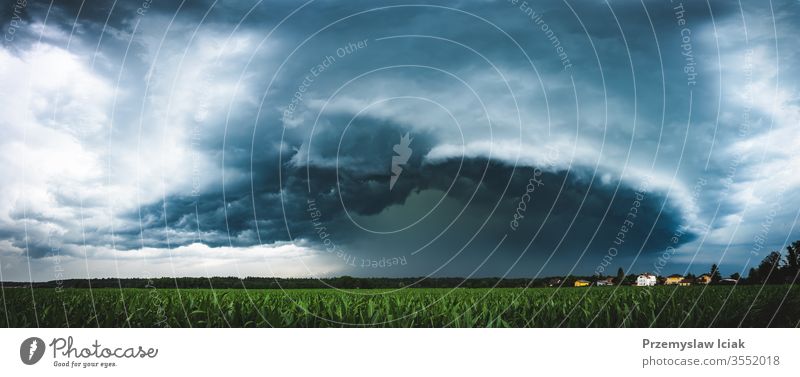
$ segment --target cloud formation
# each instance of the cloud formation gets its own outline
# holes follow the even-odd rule
[[[798,165],[800,105],[791,37],[799,31],[797,1],[773,1],[768,9],[756,1],[685,4],[605,1],[530,2],[506,1],[431,3],[314,1],[156,2],[143,9],[140,4],[109,2],[88,7],[77,1],[5,7],[0,21],[5,37],[0,53],[3,114],[0,143],[0,280],[50,280],[53,261],[69,264],[68,276],[198,275],[511,276],[596,273],[605,268],[664,272],[705,271],[712,262],[731,272],[745,270],[764,253],[800,236],[796,227],[800,180],[791,168]],[[392,185],[394,147],[408,134],[412,153]]]

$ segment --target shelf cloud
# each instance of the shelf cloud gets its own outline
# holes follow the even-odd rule
[[[87,8],[80,2],[7,4],[2,11],[0,161],[0,280],[53,280],[57,274],[70,277],[195,276],[533,276],[615,273],[617,269],[663,273],[706,271],[715,262],[727,273],[746,271],[768,252],[800,237],[796,227],[800,197],[800,179],[793,168],[800,165],[798,57],[791,38],[800,31],[797,1],[692,3],[597,1],[532,2],[498,1],[408,4],[394,1],[212,1],[132,3],[102,2]]]

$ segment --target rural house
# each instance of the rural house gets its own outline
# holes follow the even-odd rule
[[[666,285],[676,285],[680,283],[684,278],[682,275],[677,274],[673,274],[666,278],[665,282],[663,283]]]
[[[589,281],[583,280],[576,280],[574,284],[575,287],[580,287],[589,286],[591,283]]]
[[[613,279],[614,278],[607,278],[605,279],[597,280],[596,283],[597,286],[609,286],[614,284]]]
[[[710,275],[707,274],[703,274],[696,279],[696,283],[699,284],[708,284],[711,282],[711,278]]]
[[[679,282],[679,286],[690,286],[693,280],[686,278],[684,279],[683,279]]]
[[[656,276],[648,273],[646,273],[638,276],[636,281],[636,285],[639,286],[655,286],[657,281]]]

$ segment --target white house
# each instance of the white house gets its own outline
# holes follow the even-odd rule
[[[655,286],[657,282],[656,276],[648,273],[646,273],[638,276],[636,281],[636,285],[639,286]]]

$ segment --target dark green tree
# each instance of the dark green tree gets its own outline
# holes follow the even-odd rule
[[[354,278],[355,277],[345,275],[340,277],[336,279],[336,288],[347,289],[359,288],[358,279]]]
[[[747,282],[748,284],[752,284],[760,282],[761,280],[756,269],[754,268],[750,268],[749,273],[747,278]]]
[[[738,272],[734,272],[734,273],[730,275],[730,278],[738,281],[741,277],[739,273]]]
[[[711,282],[714,283],[718,283],[722,278],[721,273],[720,273],[717,265],[713,264],[710,271]]]
[[[790,245],[786,247],[787,251],[785,268],[785,276],[790,280],[795,280],[800,270],[800,240],[794,242]]]
[[[623,282],[625,278],[625,276],[624,271],[622,267],[619,267],[617,273],[615,282],[619,285],[621,285]]]
[[[756,270],[758,279],[755,283],[761,284],[768,283],[776,283],[781,281],[781,277],[780,264],[782,257],[780,253],[776,251],[772,251],[760,263]]]

